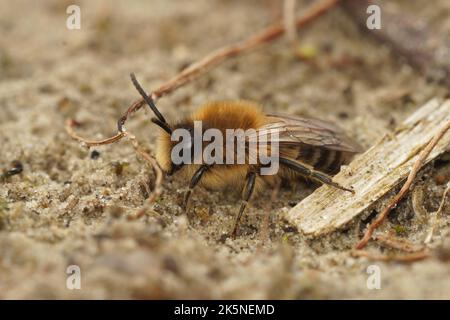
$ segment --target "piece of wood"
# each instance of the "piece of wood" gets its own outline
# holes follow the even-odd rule
[[[342,169],[340,173],[335,176],[333,180],[347,187],[352,186],[355,191],[355,195],[338,189],[327,186],[322,186],[289,211],[286,217],[288,221],[304,234],[317,236],[329,233],[336,230],[360,215],[407,177],[420,152],[434,136],[440,130],[450,121],[450,100],[432,99],[408,118],[403,123],[393,134],[387,134],[377,143],[363,154],[356,156],[349,166]],[[446,133],[427,158],[425,163],[429,162],[450,149],[450,134]]]

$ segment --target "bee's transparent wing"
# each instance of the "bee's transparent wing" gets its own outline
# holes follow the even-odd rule
[[[268,114],[269,123],[262,127],[256,130],[256,139],[260,140],[264,135],[267,141],[278,142],[281,147],[291,145],[305,144],[333,150],[342,151],[352,153],[357,153],[362,151],[361,147],[357,142],[346,136],[342,129],[331,123],[322,120],[305,118],[287,115]],[[278,138],[274,139],[271,132],[278,132]]]

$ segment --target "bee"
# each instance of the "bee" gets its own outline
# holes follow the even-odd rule
[[[155,115],[151,120],[155,124],[161,128],[156,147],[156,160],[164,172],[168,175],[176,173],[189,180],[189,185],[184,197],[183,207],[188,210],[189,200],[193,189],[198,186],[211,190],[221,191],[229,189],[242,190],[242,195],[240,207],[237,213],[231,234],[234,238],[238,231],[239,222],[252,195],[267,187],[272,188],[282,181],[297,182],[302,179],[311,180],[353,193],[353,190],[340,185],[332,180],[332,175],[338,172],[342,164],[348,163],[355,154],[361,151],[359,144],[348,137],[340,128],[333,124],[322,120],[306,118],[291,115],[269,114],[264,113],[258,104],[248,101],[221,101],[208,103],[201,107],[193,114],[177,122],[168,123],[164,117],[157,108],[154,102],[145,92],[133,74],[130,74],[133,84]],[[276,142],[278,146],[279,171],[275,174],[269,175],[261,175],[260,170],[263,165],[259,162],[249,164],[247,155],[245,163],[237,164],[222,163],[218,164],[210,164],[203,161],[198,162],[188,161],[177,163],[173,162],[172,151],[178,142],[171,138],[176,129],[183,129],[189,132],[191,138],[185,149],[190,161],[194,156],[194,124],[197,120],[202,122],[202,132],[208,129],[214,128],[225,134],[226,129],[240,129],[244,130],[253,129],[253,135],[257,137],[267,136],[269,132],[277,132],[275,140],[270,140],[271,145]],[[228,151],[224,149],[221,156],[225,157]],[[205,147],[212,142],[202,142]],[[231,144],[240,143],[232,140]],[[248,144],[246,139],[246,149]]]

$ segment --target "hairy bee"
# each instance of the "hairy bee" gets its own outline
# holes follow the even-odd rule
[[[208,103],[200,108],[192,115],[174,123],[169,124],[158,110],[153,101],[145,92],[132,73],[131,77],[134,85],[157,117],[151,120],[162,129],[157,144],[156,159],[164,172],[170,175],[176,172],[190,180],[189,187],[184,199],[184,207],[187,208],[192,190],[198,185],[211,190],[223,190],[230,188],[237,190],[242,190],[242,202],[236,218],[232,233],[233,238],[236,234],[240,219],[252,194],[266,187],[272,187],[276,185],[282,180],[297,181],[303,178],[314,180],[350,192],[354,191],[340,185],[332,180],[331,176],[339,171],[341,165],[347,163],[354,154],[361,151],[360,146],[354,141],[346,136],[343,131],[334,124],[316,119],[310,119],[287,115],[271,114],[265,114],[257,104],[247,101],[225,101]],[[228,137],[225,133],[228,129],[239,129],[246,130],[253,129],[252,134],[245,136],[244,147],[248,149],[248,140],[252,137],[262,137],[274,132],[278,134],[275,139],[270,140],[269,147],[269,153],[274,143],[277,143],[279,168],[277,174],[261,175],[259,170],[263,165],[259,160],[250,163],[248,153],[244,163],[207,163],[201,158],[199,162],[192,161],[194,157],[194,124],[197,120],[202,123],[202,133],[211,128],[218,130]],[[188,153],[187,161],[175,163],[173,159],[173,153],[175,146],[180,142],[172,138],[178,128],[185,130],[190,134],[189,143],[185,144],[183,151]],[[224,146],[219,158],[224,157],[231,152]],[[201,140],[202,147],[207,147],[211,142]],[[230,144],[234,145],[240,142],[234,139]],[[232,153],[236,152],[237,148],[232,148]]]

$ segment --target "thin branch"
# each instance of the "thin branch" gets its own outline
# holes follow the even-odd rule
[[[200,60],[190,65],[177,75],[169,80],[149,95],[155,101],[171,92],[195,79],[228,59],[248,52],[260,46],[278,38],[284,34],[285,30],[283,23],[275,23],[268,27],[244,40],[218,49],[210,53]],[[75,134],[72,129],[73,125],[66,124],[66,130],[72,138],[89,146],[96,146],[108,144],[116,142],[123,138],[123,126],[131,114],[139,110],[145,103],[144,98],[134,101],[118,121],[118,132],[115,136],[99,141],[85,139]],[[316,5],[312,5],[303,16],[297,19],[295,23],[296,28],[300,29],[324,14],[338,3],[341,0],[326,0]],[[73,120],[67,121],[77,123]]]
[[[80,124],[76,121],[72,119],[68,119],[65,124],[65,128],[67,133],[68,133],[71,138],[79,142],[85,146],[88,147],[103,145],[114,143],[120,140],[126,135],[125,132],[119,132],[115,135],[109,138],[101,140],[89,140],[84,138],[80,136],[74,131],[74,127],[79,125]]]
[[[131,220],[137,219],[141,217],[145,214],[147,206],[153,204],[162,192],[162,184],[164,176],[161,168],[157,162],[156,159],[146,152],[144,150],[140,145],[136,139],[135,136],[128,132],[126,134],[130,140],[135,150],[150,166],[153,170],[156,177],[155,181],[155,185],[153,191],[149,196],[144,207],[140,209],[137,213],[132,216],[129,216],[128,219]]]
[[[402,255],[387,255],[371,253],[367,251],[361,250],[354,250],[351,254],[355,257],[364,257],[373,260],[383,261],[387,262],[392,261],[407,263],[422,260],[430,257],[430,253],[426,250]]]
[[[286,35],[289,41],[290,41],[294,51],[294,53],[297,47],[297,40],[296,25],[295,14],[296,0],[284,0],[283,7],[283,17],[284,27],[286,31]]]
[[[419,245],[411,242],[409,240],[396,237],[389,235],[376,235],[375,240],[381,244],[381,245],[411,253],[416,252],[422,251],[426,248],[422,245]]]
[[[411,202],[414,215],[418,219],[420,223],[425,223],[427,222],[427,218],[429,214],[423,205],[424,199],[424,187],[419,185],[418,185],[412,190],[411,195]]]
[[[389,213],[391,209],[397,206],[401,199],[406,195],[410,188],[417,174],[423,165],[424,162],[430,153],[436,145],[444,135],[450,128],[450,121],[448,121],[446,125],[437,133],[420,154],[416,162],[415,162],[405,183],[397,195],[393,198],[385,209],[380,213],[372,224],[368,228],[364,236],[356,246],[356,249],[360,249],[364,248],[371,238],[373,233],[378,226],[382,224],[382,223]]]
[[[278,38],[286,32],[283,23],[275,23],[268,27],[244,40],[218,49],[205,56],[205,57],[189,66],[176,76],[171,79],[149,95],[154,101],[170,93],[200,76],[230,58],[247,53],[252,50]],[[295,22],[296,29],[300,29],[324,14],[338,3],[340,0],[326,0],[316,5],[312,5],[302,17],[298,18]],[[140,109],[144,103],[144,99],[138,99],[130,106],[121,119],[121,121],[126,121],[129,115]]]
[[[94,141],[90,141],[83,138],[78,135],[74,130],[74,126],[79,125],[76,121],[70,119],[66,121],[66,131],[71,137],[87,147],[102,145],[112,143],[119,141],[122,137],[128,137],[134,148],[137,154],[139,154],[150,166],[153,170],[156,176],[154,189],[147,200],[147,205],[153,203],[158,197],[162,191],[163,173],[160,167],[155,158],[146,152],[144,150],[137,141],[135,136],[129,132],[120,132],[115,136],[104,140]],[[142,216],[146,211],[142,208],[135,216],[134,218],[138,218]]]
[[[431,242],[433,235],[434,232],[437,226],[439,221],[439,217],[444,207],[447,194],[449,192],[450,188],[450,182],[448,182],[447,186],[444,192],[438,209],[435,213],[434,218],[427,236],[424,241],[425,245]]]

